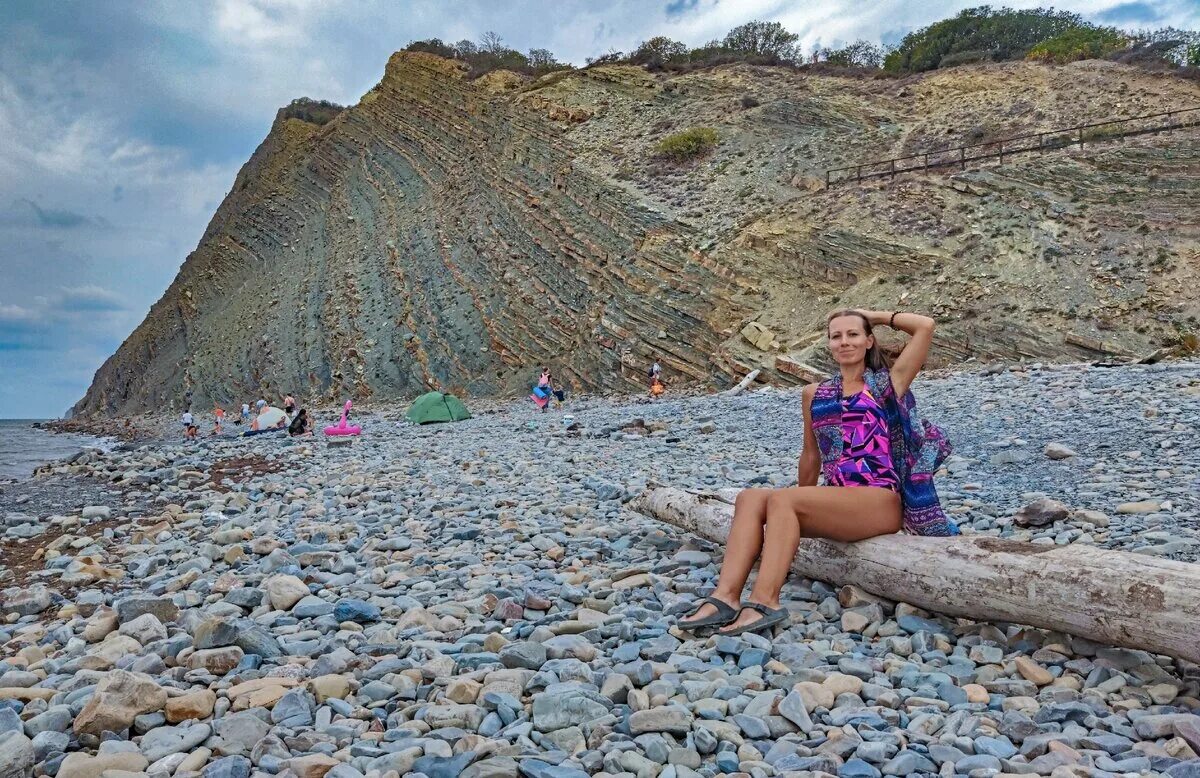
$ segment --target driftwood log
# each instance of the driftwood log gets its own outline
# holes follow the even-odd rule
[[[739,394],[751,385],[757,378],[761,371],[758,369],[754,369],[744,377],[733,387],[721,393],[726,396],[735,396]]]
[[[1200,565],[1083,545],[1047,546],[983,536],[936,538],[897,534],[849,544],[817,539],[804,539],[791,568],[797,575],[838,585],[854,585],[879,596],[945,614],[980,621],[1000,621],[1057,630],[1106,644],[1140,649],[1200,663]],[[635,500],[632,507],[657,519],[721,544],[727,538],[732,518],[732,493],[699,494],[653,485]]]

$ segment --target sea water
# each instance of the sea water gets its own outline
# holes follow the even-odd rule
[[[32,427],[36,420],[0,419],[0,480],[28,478],[42,464],[71,456],[86,447],[108,449],[115,443],[111,439],[71,433],[55,433]]]

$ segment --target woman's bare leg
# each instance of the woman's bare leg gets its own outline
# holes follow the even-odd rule
[[[736,608],[741,600],[741,594],[749,574],[760,554],[763,544],[763,527],[766,520],[768,499],[775,490],[764,488],[749,488],[739,492],[735,501],[734,515],[717,586],[711,596]],[[689,621],[702,619],[715,615],[717,608],[706,603],[692,619],[679,621],[680,626],[686,627]]]
[[[773,608],[780,607],[779,594],[788,574],[801,537],[824,538],[845,542],[852,542],[899,531],[902,523],[899,495],[887,489],[872,487],[846,487],[812,486],[773,490],[767,501],[765,539],[758,575],[748,600]],[[726,630],[746,625],[763,618],[761,613],[747,608]]]

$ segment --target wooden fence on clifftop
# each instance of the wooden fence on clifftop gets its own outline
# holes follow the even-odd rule
[[[966,168],[967,163],[997,158],[1002,165],[1005,157],[1023,153],[1050,151],[1093,142],[1200,126],[1200,106],[1183,109],[1080,125],[1010,137],[982,143],[964,145],[830,169],[825,174],[826,189],[838,184],[894,176],[904,173],[950,167]]]

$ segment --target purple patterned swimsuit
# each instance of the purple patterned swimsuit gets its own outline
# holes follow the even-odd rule
[[[838,486],[866,486],[884,488],[899,493],[899,481],[892,461],[890,436],[885,413],[865,385],[859,392],[841,398],[842,416],[843,450],[841,457],[836,464],[836,475],[829,485]]]

